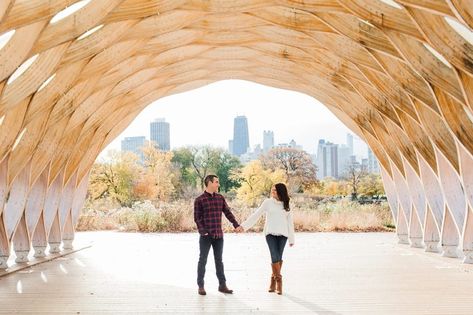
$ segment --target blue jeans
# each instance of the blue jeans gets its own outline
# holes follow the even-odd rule
[[[266,235],[266,241],[268,245],[270,252],[272,264],[277,262],[282,261],[282,258],[285,246],[287,241],[287,237],[283,236],[277,236],[270,234]]]
[[[199,242],[200,252],[198,264],[198,272],[197,283],[199,287],[204,287],[204,278],[206,269],[206,265],[209,252],[211,246],[213,249],[213,253],[215,262],[216,274],[219,281],[219,286],[225,285],[226,281],[222,256],[223,256],[223,248],[224,242],[223,238],[214,238],[211,236],[200,236]]]

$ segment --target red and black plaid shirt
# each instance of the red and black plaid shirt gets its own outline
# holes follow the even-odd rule
[[[215,238],[223,238],[222,223],[222,211],[228,219],[236,229],[239,225],[227,204],[224,197],[220,194],[216,193],[211,194],[206,191],[194,200],[194,219],[197,225],[199,233],[204,236],[206,233]]]

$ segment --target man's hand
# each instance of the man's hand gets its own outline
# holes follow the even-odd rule
[[[293,243],[288,245],[291,247],[295,246],[294,245]]]
[[[242,226],[237,226],[239,227],[235,228],[235,230],[237,233],[241,233],[245,231],[244,230]]]

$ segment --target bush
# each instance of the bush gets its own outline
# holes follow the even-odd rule
[[[303,195],[295,195],[290,202],[296,231],[316,232],[321,231],[349,231],[353,232],[376,231],[392,231],[394,227],[392,216],[387,203],[361,205],[356,202],[351,202],[346,199],[321,200]],[[196,232],[196,227],[193,215],[193,199],[189,200],[180,200],[167,203],[153,204],[148,201],[133,204],[131,208],[124,207],[115,209],[101,210],[94,210],[94,204],[89,204],[80,217],[77,230],[98,230],[113,229],[127,231],[152,232]],[[248,207],[243,202],[236,200],[228,201],[238,222],[242,222],[257,209]],[[225,233],[234,231],[232,224],[223,217],[222,226]],[[264,226],[264,214],[259,221],[250,231],[261,232]],[[104,204],[100,203],[100,209],[104,209]]]

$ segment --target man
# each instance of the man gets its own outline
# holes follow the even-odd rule
[[[199,288],[197,292],[201,295],[207,295],[204,286],[204,280],[207,257],[212,246],[215,262],[216,272],[219,282],[219,286],[218,290],[223,293],[233,294],[233,290],[228,289],[226,285],[226,279],[224,273],[224,267],[222,259],[224,242],[221,221],[222,223],[222,211],[226,217],[233,225],[237,232],[242,232],[243,228],[239,224],[230,210],[223,196],[218,193],[219,185],[219,178],[215,175],[208,175],[204,181],[206,187],[204,193],[195,199],[194,206],[194,217],[200,236],[199,242],[200,252],[198,266],[198,272],[197,283]]]

